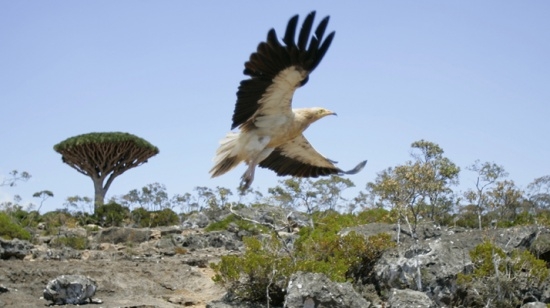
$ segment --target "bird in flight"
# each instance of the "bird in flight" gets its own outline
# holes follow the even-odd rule
[[[214,167],[209,171],[213,178],[224,174],[244,162],[248,167],[242,176],[239,189],[243,192],[247,190],[253,181],[256,166],[273,170],[280,176],[315,177],[336,174],[354,174],[362,170],[367,161],[362,162],[348,172],[336,167],[335,162],[318,153],[303,135],[304,131],[314,122],[328,115],[336,115],[335,112],[320,107],[292,109],[292,98],[296,89],[306,84],[310,74],[318,65],[327,51],[334,37],[334,31],[324,37],[329,20],[328,16],[321,20],[311,36],[315,15],[314,11],[307,15],[297,34],[298,14],[290,19],[281,44],[274,29],[268,31],[267,40],[259,44],[256,50],[245,64],[244,74],[251,77],[240,82],[237,94],[237,100],[232,119],[231,129],[239,128],[238,132],[230,132],[221,140],[214,159]]]

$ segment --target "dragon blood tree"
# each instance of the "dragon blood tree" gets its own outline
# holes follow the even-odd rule
[[[71,137],[55,145],[54,150],[62,155],[62,161],[83,174],[90,177],[94,184],[94,209],[103,204],[106,193],[115,178],[129,169],[139,166],[147,162],[149,158],[159,153],[159,149],[151,144],[147,141],[132,134],[119,132],[106,132],[102,133],[89,133]]]

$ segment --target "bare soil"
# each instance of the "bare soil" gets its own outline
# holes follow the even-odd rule
[[[212,281],[213,271],[206,265],[211,262],[217,262],[224,252],[213,248],[208,248],[201,251],[165,256],[134,257],[126,255],[116,255],[112,257],[102,259],[85,257],[92,252],[84,251],[81,259],[57,260],[0,260],[0,285],[9,291],[0,293],[0,307],[43,307],[51,304],[43,298],[43,290],[49,281],[61,275],[74,274],[85,275],[97,282],[98,288],[93,302],[84,306],[93,307],[189,307],[195,308],[206,307],[207,303],[221,298],[226,292],[223,288]],[[201,261],[194,264],[193,259]]]

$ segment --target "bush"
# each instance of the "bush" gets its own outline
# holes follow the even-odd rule
[[[489,241],[485,241],[477,246],[469,252],[471,260],[474,265],[474,269],[473,273],[466,275],[459,273],[457,278],[459,283],[471,282],[473,279],[477,279],[494,276],[496,272],[495,264],[494,260],[504,260],[506,256],[505,252],[500,248]],[[505,264],[502,262],[498,262],[498,271],[502,273],[505,269]]]
[[[70,228],[74,228],[78,225],[78,221],[71,214],[64,210],[55,210],[57,211],[48,212],[42,215],[42,220],[46,225],[45,231],[46,235],[54,235],[58,233],[59,227],[64,226]]]
[[[140,227],[150,227],[167,226],[179,224],[179,216],[172,210],[167,208],[160,211],[148,211],[143,208],[135,208],[131,213],[132,219],[135,224]]]
[[[252,237],[244,238],[243,241],[246,247],[245,255],[239,256],[232,255],[222,256],[220,263],[210,265],[216,272],[213,280],[226,286],[234,296],[246,300],[256,302],[264,302],[267,300],[266,295],[266,289],[269,294],[270,302],[275,305],[281,305],[284,299],[284,289],[288,283],[288,279],[293,271],[292,260],[289,255],[282,252],[283,246],[277,237],[274,235],[260,239]]]
[[[63,237],[65,236],[61,237],[57,237],[50,245],[55,248],[69,247],[78,250],[83,250],[87,248],[88,241],[86,237],[80,236],[71,236]]]
[[[130,215],[130,211],[128,207],[123,206],[115,202],[110,202],[110,203],[98,206],[95,211],[94,217],[96,221],[97,221],[103,226],[120,226],[124,220],[128,219]]]
[[[274,231],[271,236],[248,237],[243,239],[246,249],[244,256],[223,256],[217,265],[210,265],[216,272],[214,280],[223,284],[233,294],[242,299],[250,301],[266,301],[268,292],[271,304],[280,305],[284,299],[284,290],[292,273],[299,271],[315,272],[324,274],[333,280],[338,282],[364,280],[369,278],[374,264],[385,250],[395,245],[388,234],[381,234],[367,238],[352,232],[342,237],[338,232],[344,227],[349,227],[359,224],[362,220],[351,214],[340,214],[336,212],[315,213],[314,223],[316,228],[302,228],[299,233],[299,237],[294,244],[294,250],[285,247],[285,240],[281,239]]]
[[[470,252],[470,256],[474,265],[474,269],[472,273],[468,274],[459,273],[457,277],[457,282],[461,290],[475,289],[475,292],[478,296],[477,302],[459,303],[471,307],[483,307],[487,303],[491,303],[498,307],[515,307],[520,305],[525,294],[520,293],[526,290],[529,292],[539,292],[543,282],[547,279],[549,273],[546,264],[543,260],[538,259],[528,251],[524,250],[514,250],[508,255],[500,248],[489,241],[486,241],[478,245]],[[539,291],[535,291],[538,287]]]
[[[13,222],[21,226],[22,227],[36,227],[41,220],[41,217],[38,211],[32,211],[28,212],[24,210],[20,207],[19,206],[15,208],[14,209],[14,210],[9,213],[9,216],[11,216]]]
[[[396,223],[398,215],[396,214],[394,210],[390,211],[386,210],[382,208],[376,208],[372,209],[367,209],[358,213],[357,217],[362,224],[373,223]]]
[[[220,231],[227,230],[231,224],[235,224],[239,230],[247,231],[252,234],[257,235],[261,233],[268,233],[267,227],[260,225],[255,224],[251,222],[244,220],[236,215],[235,214],[231,214],[221,220],[211,223],[204,230],[208,232],[213,231]]]
[[[351,232],[343,237],[338,234],[323,234],[314,232],[304,241],[297,241],[296,246],[296,253],[298,260],[298,270],[312,272],[323,273],[332,280],[337,282],[354,281],[364,281],[371,278],[371,272],[375,263],[380,257],[385,250],[395,246],[391,239],[390,235],[383,233],[366,238],[364,236]]]
[[[0,237],[9,240],[16,238],[24,240],[31,240],[31,234],[26,230],[17,224],[13,222],[9,215],[3,212],[0,212]]]
[[[141,207],[137,208],[136,208],[131,212],[131,216],[132,220],[137,226],[142,227],[149,227],[150,225],[150,212],[145,209]]]
[[[163,226],[170,226],[179,224],[179,216],[172,210],[168,208],[167,208],[160,211],[156,211],[152,212],[152,216],[151,223],[152,227]]]

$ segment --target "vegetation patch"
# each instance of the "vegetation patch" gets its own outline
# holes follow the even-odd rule
[[[31,240],[31,233],[26,230],[19,225],[13,222],[10,216],[5,213],[0,212],[0,237],[9,240],[17,238],[24,240]]]
[[[474,268],[473,272],[468,274],[459,273],[457,277],[457,282],[462,292],[466,292],[470,289],[474,289],[477,296],[472,301],[464,304],[470,307],[482,307],[490,303],[496,307],[516,307],[520,305],[522,300],[517,290],[524,290],[536,288],[540,288],[543,282],[548,278],[549,272],[544,261],[537,258],[527,250],[515,250],[508,254],[490,241],[485,241],[470,251],[470,255]]]
[[[78,250],[84,250],[86,249],[88,245],[88,241],[86,237],[80,236],[61,236],[63,237],[58,237],[53,241],[50,244],[50,246],[56,248],[69,247]]]
[[[355,215],[332,212],[325,215],[317,215],[315,219],[315,228],[302,228],[292,250],[286,246],[287,241],[274,232],[267,236],[248,237],[243,239],[246,249],[244,256],[223,256],[220,263],[210,265],[216,272],[214,281],[221,283],[226,287],[236,296],[244,300],[265,302],[268,296],[271,303],[275,305],[281,304],[285,294],[284,290],[292,274],[298,271],[304,271],[322,273],[334,281],[340,282],[361,280],[369,276],[375,262],[385,250],[395,245],[388,234],[381,234],[367,238],[361,235],[352,232],[343,237],[337,233],[344,227],[349,227],[359,224],[360,220]]]
[[[204,230],[208,232],[213,231],[221,231],[228,230],[233,223],[239,230],[243,230],[255,235],[262,233],[268,233],[268,229],[267,227],[250,222],[243,219],[234,214],[231,214],[223,219],[209,224]]]

